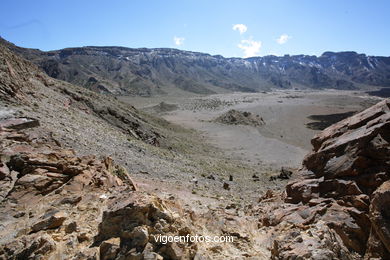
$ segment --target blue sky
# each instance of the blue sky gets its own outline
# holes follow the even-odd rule
[[[390,1],[368,0],[254,0],[226,1],[218,0],[183,0],[179,1],[159,0],[96,0],[92,1],[84,0],[28,0],[2,0],[0,6],[0,36],[20,46],[46,50],[93,45],[100,46],[152,47],[168,47],[233,57],[296,54],[320,55],[325,51],[342,51],[351,50],[372,55],[390,56]]]

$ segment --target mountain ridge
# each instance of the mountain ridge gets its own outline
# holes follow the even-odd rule
[[[390,58],[390,56],[376,55],[369,55],[365,53],[360,53],[356,51],[351,50],[335,51],[325,51],[320,55],[298,54],[292,54],[276,55],[272,54],[260,56],[254,56],[245,58],[241,57],[229,57],[219,54],[212,54],[205,52],[187,50],[183,50],[175,48],[167,47],[155,47],[151,48],[145,47],[129,47],[117,45],[106,45],[108,46],[92,45],[67,47],[58,49],[48,50],[47,51],[36,48],[21,47],[7,40],[0,36],[0,42],[7,45],[12,45],[19,48],[38,51],[41,52],[55,52],[63,50],[72,49],[95,48],[115,48],[119,49],[142,50],[171,50],[181,52],[185,52],[204,55],[214,57],[228,59],[236,59],[249,60],[254,58],[277,57],[281,57],[288,56],[292,57],[297,56],[318,57],[334,54],[341,54],[346,53],[352,54],[369,57],[373,57]]]
[[[22,48],[12,44],[3,39],[9,48],[36,64],[50,76],[59,79],[83,86],[94,91],[119,95],[133,95],[146,96],[163,95],[181,92],[200,94],[209,94],[234,91],[251,92],[267,91],[274,88],[279,89],[293,88],[302,89],[324,89],[328,88],[348,90],[361,89],[372,89],[376,87],[390,87],[390,57],[374,56],[369,56],[352,51],[338,52],[324,52],[321,56],[299,55],[269,56],[244,58],[226,58],[220,55],[211,55],[206,53],[187,51],[169,48],[131,48],[116,46],[97,46],[75,47],[45,52],[35,49]]]

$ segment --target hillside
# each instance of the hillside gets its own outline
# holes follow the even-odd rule
[[[246,203],[238,204],[242,195],[248,202],[257,199],[257,194],[241,190],[248,178],[254,174],[255,169],[236,161],[226,161],[221,151],[207,144],[197,133],[144,113],[108,95],[104,95],[49,77],[35,65],[19,56],[0,44],[0,219],[0,259],[109,259],[114,252],[140,259],[191,259],[195,256],[213,259],[223,259],[239,255],[243,250],[257,256],[267,253],[254,248],[255,244],[245,245],[247,237],[239,235],[243,228],[234,224],[228,231],[221,228],[220,221],[232,214],[224,211],[231,203],[236,203],[237,216],[246,207]],[[223,244],[224,252],[216,251],[212,245],[196,246],[192,243],[163,245],[153,240],[156,235],[175,235],[178,230],[184,234],[223,235],[233,234],[236,243]],[[221,189],[230,176],[235,176],[236,185],[226,189]],[[247,229],[248,233],[255,220],[240,217],[238,221],[251,223]],[[258,182],[249,185],[254,188],[267,179],[262,177]],[[135,243],[128,241],[131,237],[143,240]],[[129,221],[134,224],[128,229],[123,227]],[[258,190],[266,189],[264,183]],[[248,174],[244,179],[242,173]]]
[[[223,116],[217,125],[240,132],[237,137],[218,131],[228,138],[230,151],[241,153],[242,160],[211,144],[212,140],[206,138],[206,132],[187,129],[143,112],[111,95],[105,95],[48,76],[36,65],[16,54],[0,42],[0,259],[238,259],[390,259],[388,206],[390,200],[389,165],[390,145],[390,103],[386,99],[331,126],[316,135],[311,141],[313,149],[304,159],[301,168],[281,168],[279,172],[264,164],[264,154],[275,155],[278,162],[284,164],[282,151],[287,151],[288,145],[284,143],[276,150],[270,149],[280,142],[257,143],[263,137],[253,134],[275,123],[274,119],[284,115],[272,113],[283,107],[294,112],[294,106],[310,104],[310,114],[315,111],[320,99],[304,99],[303,92],[285,93],[266,93],[261,97],[252,93],[240,101],[233,99],[226,101],[213,97],[209,100],[198,98],[189,100],[195,104],[182,111],[189,122],[196,123],[197,111],[202,111],[211,119],[221,112]],[[351,101],[356,108],[365,107],[380,98],[349,96],[336,92],[337,99],[331,99],[329,93],[316,93],[325,100],[334,102],[345,110]],[[221,243],[210,243],[183,241],[165,243],[155,239],[162,236],[205,237],[224,236],[234,240]],[[266,108],[264,115],[245,111],[233,110],[233,106],[253,105],[257,101]],[[180,110],[181,104],[160,103],[150,109],[157,114]],[[254,136],[255,154],[256,160],[251,160],[245,151],[242,136]],[[336,107],[331,103],[324,103],[327,109]],[[300,121],[286,114],[288,121]],[[201,119],[202,126],[213,122]],[[234,141],[239,142],[241,147],[233,148]],[[25,50],[30,53],[42,54],[38,51]],[[286,132],[278,138],[287,139]],[[293,126],[291,132],[300,132]]]
[[[296,88],[301,89],[324,89],[329,88],[347,90],[390,86],[390,57],[368,56],[354,52],[326,52],[319,56],[296,55],[292,56],[287,55],[282,57],[272,56],[245,58],[225,58],[219,55],[212,56],[208,54],[164,48],[148,49],[144,48],[138,49],[119,47],[92,47],[70,48],[54,51],[45,52],[34,49],[21,48],[1,39],[10,49],[36,64],[50,76],[59,79],[88,88],[97,92],[125,95],[133,95],[148,96],[178,93],[188,93],[207,94],[231,91],[257,92],[273,88],[282,89]]]

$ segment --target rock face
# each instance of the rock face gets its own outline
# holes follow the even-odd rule
[[[93,156],[77,156],[74,151],[62,148],[40,129],[29,128],[22,119],[8,119],[6,123],[0,121],[0,161],[0,244],[0,259],[55,259],[59,257],[64,259],[192,259],[196,256],[203,260],[196,244],[188,242],[174,243],[156,240],[158,236],[195,234],[189,217],[185,216],[179,204],[174,201],[166,201],[148,193],[139,191],[127,172],[123,167],[114,164],[110,157],[99,159]],[[13,127],[6,129],[5,125]]]
[[[85,186],[95,186],[103,189],[121,185],[125,182],[131,185],[131,181],[123,168],[113,165],[112,159],[108,157],[101,161],[92,156],[76,157],[74,151],[59,148],[55,144],[48,147],[44,145],[32,145],[37,139],[24,133],[9,129],[3,128],[1,132],[1,137],[3,145],[1,153],[2,175],[2,182],[11,184],[6,190],[2,190],[1,197],[9,199],[14,199],[20,201],[30,202],[39,195],[46,195],[59,189],[63,189],[75,191],[82,191]],[[20,124],[24,124],[23,120]]]
[[[371,223],[371,230],[369,239],[368,244],[368,255],[374,257],[380,257],[389,256],[390,248],[390,210],[389,206],[390,200],[390,181],[386,181],[373,194],[370,206],[369,215]]]
[[[299,177],[287,185],[285,204],[271,216],[263,218],[263,224],[270,226],[276,226],[283,222],[304,227],[314,233],[318,233],[317,226],[321,223],[322,227],[330,236],[328,242],[342,241],[341,248],[333,248],[332,258],[342,259],[341,254],[346,248],[350,252],[343,258],[348,259],[356,257],[390,259],[390,234],[389,201],[390,187],[389,183],[390,175],[390,100],[385,100],[362,112],[329,127],[312,139],[314,150],[304,159],[302,168],[299,173]],[[297,241],[284,237],[275,240],[276,245],[272,255],[276,258],[283,259],[292,254],[301,255],[308,250],[294,251]],[[321,244],[324,240],[311,237],[315,240],[316,249],[310,252],[320,252]],[[317,259],[323,259],[319,255]]]
[[[253,115],[252,113],[244,111],[245,112],[234,110],[232,109],[223,114],[215,119],[214,118],[214,122],[223,123],[221,124],[238,125],[248,125],[252,126],[257,127],[264,125],[266,123],[262,120],[264,119],[258,115]]]
[[[31,89],[33,85],[29,78],[34,77],[41,77],[45,74],[39,71],[37,66],[31,63],[19,58],[18,56],[11,52],[4,46],[0,43],[0,99],[22,99],[24,95],[25,91]],[[24,88],[24,93],[20,90]]]
[[[175,218],[167,203],[157,198],[138,193],[126,197],[111,199],[112,202],[103,214],[102,222],[100,223],[98,233],[95,239],[94,245],[100,245],[100,255],[101,259],[121,259],[124,257],[131,257],[128,259],[192,259],[197,250],[195,244],[190,244],[182,241],[179,243],[164,243],[158,240],[159,236],[180,234],[182,236],[193,233],[192,229],[183,223],[183,219]],[[111,243],[117,239],[118,243]]]
[[[93,47],[71,48],[47,52],[17,47],[0,38],[0,40],[17,53],[36,64],[52,77],[70,82],[100,92],[118,94],[132,94],[146,96],[166,93],[175,88],[189,92],[207,94],[216,92],[218,88],[234,91],[246,91],[250,92],[275,88],[321,88],[356,89],[358,84],[376,85],[385,87],[389,85],[389,71],[390,57],[382,57],[368,56],[354,52],[326,52],[320,56],[297,55],[293,56],[286,55],[282,57],[272,56],[245,58],[225,58],[219,55],[212,56],[208,54],[163,48],[151,49],[136,49],[120,47]]]
[[[90,200],[95,196],[94,203],[99,203],[99,194],[116,190],[134,191],[136,188],[128,174],[122,167],[115,165],[110,157],[100,160],[92,156],[77,157],[73,151],[61,148],[40,131],[30,129],[37,124],[25,124],[30,121],[37,122],[37,119],[20,119],[9,119],[5,122],[0,122],[0,179],[0,218],[2,225],[0,229],[0,259],[41,259],[52,254],[72,255],[76,247],[69,246],[68,252],[60,252],[63,245],[59,240],[65,240],[69,243],[88,241],[94,231],[93,222],[87,220],[95,213]],[[92,211],[86,214],[83,210]],[[24,130],[31,130],[27,134]],[[75,208],[76,204],[82,208]],[[96,230],[99,223],[95,223]]]

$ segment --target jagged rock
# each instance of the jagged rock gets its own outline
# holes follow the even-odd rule
[[[370,208],[370,213],[369,215],[372,226],[369,241],[369,245],[368,255],[374,257],[379,257],[383,259],[390,259],[390,207],[389,209],[390,201],[390,181],[385,181],[374,193],[371,201]]]
[[[120,239],[118,238],[112,238],[108,240],[102,242],[100,246],[100,259],[103,260],[114,260],[119,252],[120,250]]]
[[[372,107],[350,118],[344,120],[326,129],[311,140],[315,150],[305,158],[303,165],[318,177],[325,176],[328,178],[336,178],[349,176],[355,178],[358,183],[368,187],[366,192],[371,193],[379,186],[374,182],[370,184],[363,174],[368,170],[376,171],[368,178],[375,180],[376,175],[389,169],[389,163],[387,159],[389,155],[388,146],[389,148],[390,100],[385,100]]]
[[[185,256],[185,254],[184,250],[180,247],[179,247],[177,243],[170,243],[168,244],[163,246],[159,251],[160,254],[167,259],[178,260],[182,260],[189,259],[189,258]]]
[[[320,180],[318,179],[309,179],[305,180],[299,181],[289,183],[286,187],[286,192],[288,195],[287,199],[286,197],[286,202],[292,203],[296,203],[303,202],[305,203],[310,201],[311,199],[320,197],[319,196],[319,184]]]
[[[339,259],[345,260],[358,259],[350,256],[347,248],[343,244],[339,237],[332,232],[323,221],[320,221],[310,228],[310,233],[306,230],[287,226],[282,227],[282,230],[279,234],[273,241],[271,252],[271,259],[311,259],[316,260]]]
[[[73,222],[68,223],[65,227],[65,232],[68,233],[72,233],[77,231],[77,223],[73,221]]]
[[[90,248],[86,247],[88,248],[83,248],[82,251],[78,252],[76,252],[74,256],[70,259],[75,260],[99,260],[99,252],[97,248]]]
[[[0,69],[1,73],[0,82],[0,99],[5,101],[9,101],[13,99],[21,100],[25,97],[24,91],[32,89],[32,82],[29,80],[39,71],[37,67],[31,63],[25,60],[20,58],[16,55],[10,51],[1,43],[0,50]]]
[[[125,231],[122,232],[121,236],[123,240],[123,243],[129,244],[130,248],[135,248],[139,251],[145,247],[149,240],[149,235],[148,231],[147,226],[137,226],[129,233]]]
[[[91,186],[100,187],[104,189],[125,184],[135,190],[135,185],[126,171],[119,167],[114,165],[112,159],[106,157],[102,162],[92,156],[76,157],[73,151],[69,150],[64,150],[54,149],[49,153],[39,150],[29,151],[22,152],[9,150],[10,159],[7,164],[10,169],[18,172],[18,178],[11,192],[11,197],[18,200],[29,200],[32,196],[41,194],[45,195],[56,190],[66,184],[65,189],[75,192],[80,191],[86,186]],[[64,199],[61,203],[77,203],[77,197],[72,201]]]
[[[9,243],[4,245],[4,244],[0,246],[0,259],[43,259],[53,251],[56,249],[56,245],[53,239],[49,235],[45,234],[33,234],[35,235],[25,236],[21,237]]]
[[[103,219],[99,226],[99,232],[95,239],[97,242],[106,240],[113,237],[120,237],[126,241],[129,237],[139,235],[146,232],[143,228],[137,230],[140,232],[131,233],[135,227],[144,225],[153,226],[153,223],[161,219],[169,223],[174,220],[162,202],[152,197],[143,195],[144,194],[133,193],[111,201],[107,209],[103,214]]]
[[[155,238],[161,235],[184,235],[194,233],[191,229],[183,224],[182,220],[176,220],[171,213],[170,209],[165,202],[153,196],[148,195],[144,193],[135,192],[133,193],[119,194],[110,200],[107,210],[103,214],[102,222],[99,225],[98,233],[95,237],[94,245],[98,245],[110,238],[120,238],[120,251],[117,256],[125,256],[129,259],[190,259],[191,255],[195,254],[194,250],[188,243],[182,243],[179,245],[172,243],[165,243]],[[170,201],[170,206],[178,207]]]
[[[285,202],[289,203],[278,209],[270,216],[262,217],[262,224],[266,226],[277,226],[285,222],[296,225],[304,225],[311,231],[313,224],[324,221],[329,229],[329,233],[340,241],[351,252],[357,252],[359,256],[348,253],[345,259],[350,259],[354,257],[360,258],[365,255],[385,259],[390,256],[390,251],[387,245],[390,245],[390,227],[386,205],[390,203],[389,186],[390,173],[390,100],[385,100],[364,111],[329,127],[312,139],[314,151],[305,157],[302,169],[297,173],[298,177],[287,185]],[[296,249],[298,242],[291,241],[291,238],[285,237],[276,242],[274,246],[275,256],[279,259],[285,259],[294,256],[314,258],[311,254],[305,255],[301,249]],[[325,254],[326,258],[342,259],[339,254],[329,256]],[[288,246],[281,249],[280,245],[284,243]]]
[[[77,235],[77,239],[79,243],[84,243],[82,242],[90,241],[91,237],[90,236],[87,232],[81,232]]]
[[[144,260],[163,260],[164,258],[162,256],[155,252],[153,252],[154,249],[152,244],[148,243],[145,247],[144,251],[142,252],[142,256]]]
[[[125,254],[126,259],[131,260],[141,260],[143,259],[143,255],[142,252],[137,252],[135,248],[132,249],[131,249]]]
[[[67,218],[68,217],[66,213],[62,212],[58,212],[54,211],[55,212],[50,212],[41,217],[41,220],[33,225],[31,228],[32,232],[37,232],[43,230],[52,229],[60,227],[62,224]]]
[[[87,244],[95,234],[93,229],[98,227],[96,209],[92,205],[96,203],[102,191],[108,192],[119,191],[130,192],[135,190],[135,184],[125,169],[114,164],[112,159],[108,157],[100,160],[92,156],[77,157],[74,151],[63,149],[55,143],[50,143],[40,135],[33,132],[19,132],[22,130],[1,128],[0,130],[1,156],[0,160],[1,164],[0,194],[2,202],[2,208],[5,212],[1,214],[2,224],[0,228],[0,232],[2,239],[0,249],[0,259],[49,259],[51,254],[60,255],[68,259],[98,259],[99,255],[94,249],[78,248],[81,243]],[[65,253],[62,245],[57,245],[67,238],[67,249]],[[64,224],[70,217],[78,219]],[[21,135],[26,138],[8,138]],[[79,203],[80,209],[72,207]],[[81,210],[82,206],[86,210]]]

